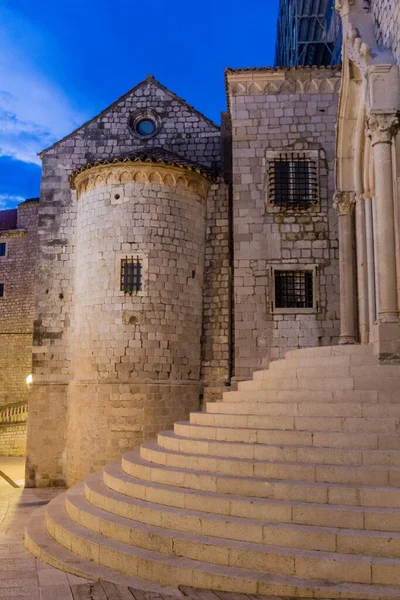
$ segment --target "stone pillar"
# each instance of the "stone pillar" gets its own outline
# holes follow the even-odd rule
[[[371,111],[368,118],[368,125],[373,151],[375,187],[375,197],[373,201],[373,219],[375,258],[377,312],[377,319],[371,338],[374,348],[374,352],[379,358],[381,362],[398,362],[400,358],[400,325],[398,307],[397,276],[396,261],[396,246],[394,198],[394,178],[392,161],[393,157],[392,149],[393,137],[399,126],[399,119],[396,112],[391,111]]]
[[[361,344],[367,344],[369,341],[369,323],[368,300],[368,284],[366,226],[366,208],[363,194],[356,194],[355,215],[356,249],[357,261],[357,296],[358,314],[359,340]]]
[[[334,198],[334,206],[338,213],[339,235],[339,256],[340,278],[340,320],[341,324],[339,344],[352,344],[356,343],[355,309],[355,272],[353,252],[354,242],[353,212],[355,203],[355,192],[347,191],[336,191]]]
[[[366,236],[366,242],[368,282],[368,299],[369,321],[369,331],[372,329],[376,319],[376,301],[375,278],[375,265],[374,246],[373,223],[372,197],[369,193],[364,194],[365,204]]]

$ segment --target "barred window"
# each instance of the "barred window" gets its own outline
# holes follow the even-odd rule
[[[318,181],[317,162],[308,155],[301,153],[282,153],[269,161],[268,166],[268,184],[270,200],[272,204],[282,209],[289,209],[293,210],[306,209],[318,202]]]
[[[6,255],[6,243],[4,242],[5,243],[0,243],[0,257],[5,257]]]
[[[120,289],[122,292],[130,294],[142,291],[143,267],[141,259],[138,257],[126,257],[121,260],[121,266]]]
[[[275,308],[313,308],[313,275],[312,271],[281,271],[275,270]]]
[[[0,298],[4,297],[4,283],[0,283]]]

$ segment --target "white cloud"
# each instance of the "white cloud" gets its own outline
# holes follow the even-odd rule
[[[0,209],[6,209],[15,208],[17,205],[25,200],[25,198],[21,196],[9,194],[0,194]]]
[[[30,23],[23,21],[19,15],[0,8],[0,156],[8,156],[21,161],[40,164],[37,153],[72,131],[86,120],[87,116],[73,106],[69,100],[53,81],[49,81],[40,71],[40,65],[35,65],[30,59],[32,47],[43,44],[43,33],[35,30]]]

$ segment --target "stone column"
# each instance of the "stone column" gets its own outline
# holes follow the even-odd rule
[[[355,202],[355,192],[349,191],[336,191],[334,198],[334,206],[338,213],[339,237],[339,256],[340,278],[340,314],[341,330],[339,344],[352,344],[356,343],[355,307],[355,270],[353,253],[354,243],[353,213]]]
[[[394,213],[393,175],[392,162],[392,140],[399,123],[399,119],[395,113],[380,113],[376,112],[369,115],[368,124],[372,142],[375,170],[375,191],[377,207],[376,216],[376,223],[374,223],[379,280],[378,295],[378,323],[398,322],[397,278],[396,271]]]

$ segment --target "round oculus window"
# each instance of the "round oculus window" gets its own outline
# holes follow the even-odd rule
[[[138,135],[143,136],[150,136],[154,134],[156,130],[156,125],[154,121],[148,118],[144,118],[144,119],[138,121],[136,125],[136,131]]]
[[[129,125],[132,132],[135,136],[143,140],[150,139],[158,133],[161,127],[161,120],[159,114],[152,109],[140,109],[131,115],[129,121]]]

